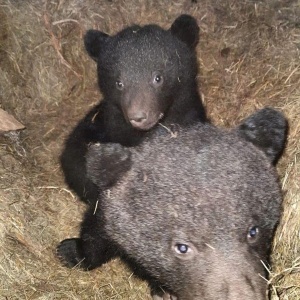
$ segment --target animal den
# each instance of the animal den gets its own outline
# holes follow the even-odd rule
[[[1,134],[0,153],[0,251],[0,284],[1,296],[11,299],[151,299],[146,282],[138,280],[120,260],[116,259],[91,272],[62,267],[54,254],[57,243],[67,236],[77,236],[85,207],[65,185],[59,163],[59,159],[65,139],[75,125],[101,98],[97,85],[96,66],[84,50],[83,37],[86,30],[93,28],[112,34],[133,23],[142,24],[156,23],[166,29],[182,13],[190,14],[196,18],[200,27],[200,41],[197,47],[199,74],[197,78],[208,117],[217,125],[223,127],[233,127],[256,110],[268,106],[273,107],[284,113],[289,122],[289,134],[286,149],[277,167],[284,193],[283,212],[272,246],[272,267],[268,265],[270,300],[300,299],[299,257],[300,241],[299,153],[300,129],[300,70],[299,66],[300,18],[299,3],[295,1],[213,1],[163,1],[157,2],[136,0],[130,1],[91,1],[3,0],[0,5],[0,59],[1,107],[27,128],[17,134]]]

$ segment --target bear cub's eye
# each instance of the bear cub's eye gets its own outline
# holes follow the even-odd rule
[[[258,237],[259,233],[259,228],[258,226],[254,226],[250,228],[248,232],[247,237],[248,241],[251,242],[251,243],[256,241]]]
[[[176,252],[175,253],[175,256],[181,260],[190,260],[194,258],[197,255],[198,251],[197,249],[192,242],[189,241],[189,242],[175,240],[175,241],[172,242],[172,251]]]
[[[157,87],[158,86],[162,85],[163,81],[163,76],[159,73],[154,73],[153,78],[153,85],[154,83]]]
[[[118,80],[117,79],[116,84],[117,89],[122,90],[123,90],[124,86],[124,83],[122,81]]]
[[[189,246],[185,244],[176,244],[175,247],[175,251],[179,254],[185,254],[189,252],[190,250]]]

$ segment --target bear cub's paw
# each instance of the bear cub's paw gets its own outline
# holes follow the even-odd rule
[[[177,300],[177,297],[173,296],[168,293],[164,293],[162,296],[156,295],[157,294],[152,295],[152,299],[155,300]]]
[[[256,146],[264,151],[266,155],[270,158],[274,166],[281,155],[285,145],[287,137],[288,125],[287,119],[285,117],[282,113],[271,108],[267,108],[259,110],[243,121],[243,123],[238,127],[240,135],[247,140],[251,142]]]
[[[56,254],[61,263],[65,266],[69,268],[72,268],[78,266],[80,267],[80,265],[84,260],[84,258],[81,252],[81,239],[77,238],[72,238],[70,239],[66,239],[60,242],[56,249]]]

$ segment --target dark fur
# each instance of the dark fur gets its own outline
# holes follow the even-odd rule
[[[58,247],[58,255],[65,265],[72,267],[78,264],[85,269],[94,269],[115,256],[121,256],[132,268],[137,275],[148,280],[151,285],[153,296],[162,300],[163,294],[160,288],[181,300],[238,300],[260,300],[265,299],[266,283],[258,274],[265,275],[262,261],[267,262],[273,233],[280,216],[281,194],[276,172],[272,164],[282,151],[286,140],[287,123],[282,114],[268,108],[254,114],[247,119],[236,129],[229,132],[215,128],[211,125],[192,125],[187,128],[177,128],[177,138],[171,138],[170,133],[164,129],[159,130],[137,148],[127,148],[116,144],[94,145],[90,147],[87,157],[88,175],[95,184],[103,189],[105,185],[110,186],[110,192],[103,192],[99,198],[98,208],[94,215],[94,207],[89,207],[82,224],[80,238],[63,240]],[[186,254],[178,253],[178,244],[188,245],[189,250]],[[115,175],[117,179],[112,187],[110,183]],[[103,177],[103,166],[108,174]]]
[[[98,187],[86,177],[85,157],[89,144],[97,142],[105,143],[112,142],[127,146],[134,146],[140,143],[147,132],[134,128],[130,122],[130,118],[142,116],[147,113],[151,122],[145,127],[147,130],[152,129],[159,120],[160,113],[165,114],[161,122],[166,125],[176,122],[182,126],[195,122],[205,122],[206,118],[199,94],[196,80],[197,72],[197,61],[194,50],[199,38],[199,28],[195,19],[187,15],[182,15],[176,19],[169,30],[164,30],[156,25],[148,25],[143,27],[135,25],[124,29],[113,37],[96,30],[88,30],[84,40],[87,52],[97,62],[99,87],[104,97],[101,103],[91,110],[78,124],[67,139],[61,158],[61,164],[65,177],[66,182],[84,202],[95,204],[99,193]],[[153,77],[158,72],[162,77],[162,84],[153,84]],[[120,91],[116,86],[118,79],[124,83],[124,90]],[[133,123],[139,125],[139,122]]]

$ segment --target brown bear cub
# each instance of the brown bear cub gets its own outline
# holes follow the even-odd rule
[[[113,143],[91,145],[87,153],[87,175],[93,183],[101,189],[97,207],[89,207],[82,222],[80,237],[63,240],[57,248],[57,253],[62,262],[69,267],[78,266],[86,270],[96,268],[116,256],[120,256],[132,269],[134,273],[149,282],[154,299],[203,300],[264,300],[267,287],[263,262],[267,263],[274,230],[279,220],[282,197],[277,174],[273,165],[279,157],[284,147],[287,130],[287,123],[283,115],[269,107],[253,114],[236,129],[229,131],[219,129],[209,124],[196,123],[186,127],[177,126],[175,139],[165,128],[158,129],[138,146],[129,148]]]
[[[140,26],[136,25],[128,27],[114,35],[110,36],[98,30],[88,30],[84,39],[86,51],[97,63],[99,87],[104,97],[102,101],[85,116],[78,124],[67,139],[61,158],[61,164],[65,177],[66,182],[76,193],[82,201],[94,205],[98,198],[99,188],[86,176],[86,161],[85,157],[89,144],[97,142],[104,143],[112,142],[127,146],[134,146],[140,143],[150,130],[156,128],[158,121],[167,126],[174,123],[184,126],[193,123],[206,121],[205,112],[199,95],[196,77],[198,70],[195,48],[199,39],[199,27],[195,19],[188,15],[180,15],[167,31],[156,25]]]

